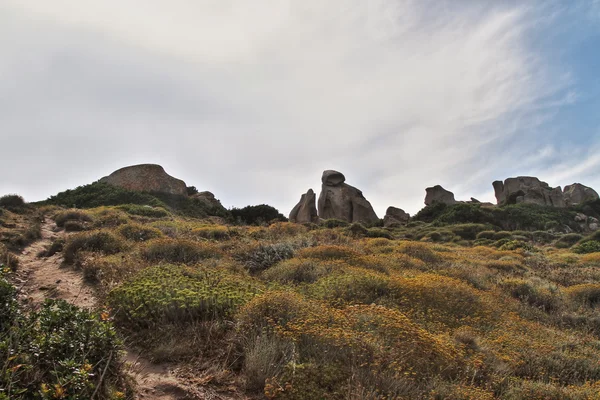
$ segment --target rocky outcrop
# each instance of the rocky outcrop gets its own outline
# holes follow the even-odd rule
[[[316,196],[315,192],[311,188],[306,193],[302,195],[300,200],[298,204],[294,207],[290,213],[289,218],[290,222],[303,223],[318,223],[319,221],[318,213],[316,205]]]
[[[524,203],[531,204],[545,205],[557,207],[565,207],[565,202],[563,197],[563,193],[560,187],[552,188],[545,182],[541,181],[535,177],[522,177],[509,178],[504,181],[494,181],[493,185],[498,205],[503,205]]]
[[[426,205],[430,205],[436,203],[441,203],[449,205],[456,204],[456,201],[453,193],[445,189],[441,185],[437,185],[433,187],[426,188],[426,192],[425,203]]]
[[[220,200],[216,199],[215,195],[212,193],[208,191],[204,191],[192,195],[191,198],[196,199],[202,202],[208,206],[209,207],[216,207],[220,209],[224,209],[224,208],[221,203]]]
[[[187,187],[184,181],[178,179],[171,176],[166,173],[162,166],[153,164],[141,164],[122,168],[103,178],[100,181],[111,185],[135,191],[154,192],[164,193],[176,195],[187,196]]]
[[[567,206],[578,205],[586,202],[593,201],[599,199],[598,193],[593,189],[579,183],[574,183],[574,184],[565,186],[563,193],[564,201]]]
[[[337,171],[329,170],[325,170],[322,176],[322,188],[318,202],[318,214],[321,219],[329,219],[333,218],[351,222],[373,223],[379,220],[370,203],[366,200],[361,191],[356,188],[345,183],[345,178],[343,174]]]
[[[386,214],[384,217],[384,227],[389,228],[403,226],[407,224],[409,220],[410,215],[402,210],[402,209],[391,206],[386,210]]]

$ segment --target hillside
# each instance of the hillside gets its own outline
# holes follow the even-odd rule
[[[3,269],[0,285],[3,308],[0,329],[0,399],[58,398],[275,399],[600,399],[600,236],[576,218],[583,213],[589,218],[598,218],[599,201],[563,208],[534,204],[509,204],[491,208],[476,204],[430,204],[405,224],[382,228],[382,222],[364,225],[331,219],[302,224],[280,221],[249,225],[230,216],[232,212],[186,196],[131,191],[99,182],[58,194],[35,206],[0,200]],[[161,371],[151,387],[123,361],[125,351]],[[77,290],[90,290],[94,306],[89,312],[62,302],[60,298],[83,308]],[[55,269],[47,277],[48,290],[39,271],[47,266]],[[252,208],[255,221],[272,208]],[[43,297],[55,298],[43,306]]]

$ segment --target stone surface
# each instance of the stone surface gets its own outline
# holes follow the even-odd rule
[[[290,213],[289,218],[290,222],[303,223],[318,223],[319,219],[317,210],[316,205],[316,196],[315,192],[311,188],[306,193],[302,195],[300,200],[298,204],[294,207]]]
[[[153,164],[141,164],[122,168],[103,178],[99,181],[112,185],[135,191],[157,192],[185,196],[187,196],[187,187],[184,181],[178,179],[171,176],[166,173],[162,166]]]
[[[386,210],[386,214],[384,217],[384,227],[388,228],[389,227],[403,226],[407,224],[409,220],[410,215],[402,210],[402,209],[391,206]]]
[[[574,184],[565,186],[563,193],[564,201],[567,206],[576,205],[587,202],[592,201],[599,199],[598,193],[593,189],[579,183],[574,183]]]
[[[441,185],[437,185],[433,187],[426,188],[426,192],[425,203],[426,205],[430,205],[436,203],[442,203],[450,205],[457,203],[454,197],[453,193],[445,189]]]
[[[323,172],[322,181],[322,188],[318,202],[318,214],[321,219],[331,219],[333,218],[351,222],[373,223],[379,220],[371,205],[365,198],[360,190],[345,183],[345,178],[343,174],[339,172],[331,170],[327,170]]]
[[[509,178],[504,181],[494,181],[493,185],[498,205],[517,204],[522,203],[544,205],[559,207],[564,207],[565,203],[562,191],[560,187],[552,188],[546,182],[540,181],[537,177],[532,177],[520,176],[522,177]]]
[[[213,207],[223,208],[222,204],[221,204],[220,200],[216,199],[215,195],[212,193],[208,191],[204,191],[195,194],[189,197],[197,199],[203,202],[208,206]]]

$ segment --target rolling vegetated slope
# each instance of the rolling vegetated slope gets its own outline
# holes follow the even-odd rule
[[[134,388],[128,389],[119,367],[104,357],[86,359],[93,351],[113,352],[121,336],[155,362],[176,364],[178,377],[244,398],[301,399],[600,399],[600,234],[576,232],[576,226],[567,228],[578,211],[523,205],[486,210],[473,205],[427,207],[405,227],[386,229],[332,220],[306,225],[278,222],[258,226],[225,224],[226,219],[199,219],[179,211],[176,204],[127,200],[122,203],[87,204],[85,209],[64,209],[54,199],[36,210],[55,220],[58,227],[75,233],[50,248],[62,252],[67,267],[80,271],[95,288],[102,309],[97,315],[53,305],[29,315],[13,302],[9,267],[4,274],[2,300],[10,303],[15,316],[0,332],[1,385],[13,384],[13,398],[78,398],[76,394],[95,392],[96,398],[133,398]],[[62,336],[46,327],[47,313],[74,315],[66,320],[88,320],[96,341],[85,342],[86,354],[57,354],[64,366],[58,377],[35,366],[28,346],[16,346],[6,333],[30,329],[33,342],[49,337],[61,344]],[[587,214],[592,216],[597,204],[587,204]],[[104,328],[112,341],[101,341]],[[1,219],[14,213],[4,209]],[[96,378],[106,370],[104,382]],[[29,326],[18,318],[28,318]]]

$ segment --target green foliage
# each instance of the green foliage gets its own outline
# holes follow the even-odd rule
[[[233,207],[230,212],[235,222],[250,225],[259,225],[271,222],[272,221],[280,221],[287,222],[287,218],[280,213],[276,208],[262,203],[261,205],[249,206],[240,209]]]
[[[467,240],[474,240],[479,237],[479,233],[486,230],[489,226],[482,224],[468,223],[466,224],[462,224],[454,225],[450,227],[450,231],[461,238]]]
[[[312,283],[323,277],[343,268],[343,263],[336,261],[332,262],[313,259],[297,258],[283,261],[266,270],[261,274],[261,278],[267,281],[278,282],[284,284],[291,284]]]
[[[67,210],[57,214],[54,218],[55,222],[58,227],[65,227],[66,222],[70,221],[89,222],[93,221],[92,217],[84,211],[80,210]]]
[[[589,240],[591,241],[586,241],[576,245],[572,247],[572,251],[576,253],[583,254],[591,253],[600,252],[600,241],[594,240]]]
[[[138,224],[132,224],[128,224],[122,225],[116,230],[124,237],[129,240],[140,242],[158,238],[163,237],[163,235],[161,231],[155,228],[145,226]]]
[[[120,360],[121,344],[113,327],[106,314],[101,315],[80,309],[61,300],[47,300],[39,311],[33,311],[28,315],[21,313],[14,297],[16,293],[14,289],[4,278],[0,277],[0,331],[0,398],[20,400],[31,399],[76,399],[91,398],[94,392],[99,400],[113,398],[115,387],[121,383],[121,364]],[[103,374],[104,380],[98,380]]]
[[[126,326],[148,328],[164,322],[185,322],[229,318],[239,306],[251,299],[261,288],[249,279],[244,280],[221,269],[201,267],[195,268],[171,265],[161,265],[142,270],[130,281],[112,290],[108,297],[109,304],[115,310],[117,319]]]
[[[195,237],[212,240],[228,240],[232,235],[232,230],[225,226],[205,226],[192,230],[191,235]]]
[[[114,254],[122,251],[125,247],[122,239],[111,232],[99,230],[97,231],[82,233],[71,236],[67,241],[64,247],[63,252],[65,262],[70,263],[74,262],[78,253],[81,251],[91,251],[100,252],[104,254]]]
[[[571,247],[581,240],[583,237],[582,235],[574,233],[569,233],[571,234],[567,234],[561,235],[558,239],[554,244],[555,247],[560,248],[567,248]]]
[[[329,219],[325,220],[322,220],[319,225],[322,227],[326,228],[331,229],[339,227],[347,227],[351,224],[346,221],[341,220],[337,219]]]
[[[15,194],[8,194],[0,197],[0,207],[16,213],[22,212],[26,207],[26,203],[23,198],[19,195]]]
[[[220,258],[222,255],[221,251],[213,244],[196,242],[190,240],[180,239],[155,239],[146,244],[141,253],[146,260],[155,262],[159,261],[163,261],[171,263],[196,263],[209,258]]]
[[[161,207],[154,207],[145,205],[127,204],[118,206],[117,209],[124,211],[130,215],[135,215],[148,217],[153,218],[161,218],[169,216],[168,211]]]
[[[237,252],[234,256],[235,259],[243,263],[246,268],[252,273],[258,273],[267,269],[279,262],[293,257],[296,249],[292,243],[288,242],[280,242],[278,243],[254,245]]]

